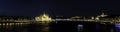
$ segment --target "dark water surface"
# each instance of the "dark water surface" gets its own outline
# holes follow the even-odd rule
[[[10,24],[12,23],[0,23],[0,32],[120,32],[119,29],[120,31],[120,24],[118,23],[107,23],[93,22],[87,22],[73,21],[59,21],[55,22],[52,22],[48,24],[42,23],[30,23],[32,24],[28,23],[20,23],[22,24],[15,23]]]

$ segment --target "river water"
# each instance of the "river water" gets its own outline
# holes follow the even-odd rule
[[[42,23],[30,23],[32,24],[28,23],[20,23],[22,24],[15,23],[10,24],[12,23],[0,23],[0,32],[120,32],[119,29],[120,31],[120,24],[118,23],[105,23],[95,22],[91,22],[77,21],[53,21],[55,22],[47,23],[48,24]],[[12,26],[12,24],[13,24],[13,25]]]

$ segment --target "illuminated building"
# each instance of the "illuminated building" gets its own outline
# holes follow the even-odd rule
[[[75,19],[91,19],[91,17],[94,18],[94,16],[75,16],[70,18]]]
[[[109,16],[107,14],[103,13],[98,17],[104,17]]]
[[[103,13],[102,14],[97,16],[95,19],[95,20],[106,21],[118,21],[119,20],[119,16],[115,15],[110,15],[108,16],[107,14]]]
[[[109,15],[111,16],[101,17],[100,16],[100,20],[109,21],[119,21],[119,16],[113,15]]]
[[[0,21],[11,21],[20,20],[18,21],[25,20],[32,20],[33,18],[25,16],[0,16]]]
[[[50,17],[45,13],[42,14],[42,15],[35,17],[35,20],[38,21],[51,21],[53,19]]]
[[[109,16],[107,14],[103,13],[102,14],[97,16],[95,19],[96,20],[101,20],[98,18],[103,17]]]

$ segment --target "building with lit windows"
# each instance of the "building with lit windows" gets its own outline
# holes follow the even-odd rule
[[[119,19],[120,17],[116,15],[110,15],[105,17],[101,17],[98,19],[102,20],[107,21],[119,21]]]
[[[10,21],[21,20],[33,20],[33,18],[32,17],[22,16],[0,16],[0,21]]]

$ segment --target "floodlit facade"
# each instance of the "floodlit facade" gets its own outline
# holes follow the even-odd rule
[[[45,13],[42,14],[42,15],[35,17],[35,20],[38,21],[51,21],[53,19],[50,17]]]
[[[16,21],[14,20],[19,21],[28,20],[32,20],[33,18],[32,17],[22,16],[0,16],[0,21]]]
[[[95,19],[96,20],[101,20],[98,18],[103,17],[109,16],[107,14],[103,13],[102,14],[97,16]]]

